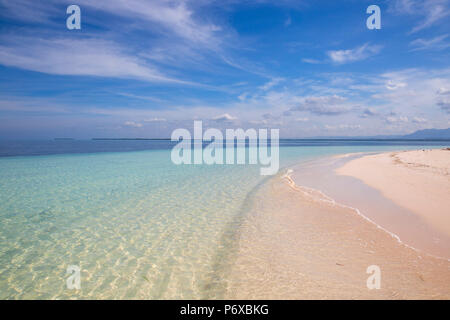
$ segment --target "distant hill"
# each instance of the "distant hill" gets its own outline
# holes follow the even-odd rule
[[[446,128],[448,129],[428,129],[420,130],[410,134],[402,136],[401,138],[406,139],[450,139],[450,128]]]
[[[321,136],[311,137],[308,139],[320,139],[343,140],[355,139],[366,140],[394,140],[398,139],[413,140],[415,139],[420,140],[450,140],[450,128],[445,129],[426,129],[417,131],[410,134],[404,135],[388,135],[366,136]]]

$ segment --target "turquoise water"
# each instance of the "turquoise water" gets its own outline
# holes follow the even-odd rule
[[[269,178],[259,175],[259,165],[174,165],[170,160],[170,149],[140,151],[89,153],[73,153],[33,156],[0,157],[0,299],[91,299],[96,298],[123,299],[222,298],[227,288],[227,269],[232,260],[235,240],[239,235],[239,227],[251,202],[252,191]],[[281,167],[326,155],[353,152],[422,148],[422,145],[371,145],[310,146],[280,147]],[[81,290],[70,290],[66,288],[67,268],[70,264],[81,267]]]

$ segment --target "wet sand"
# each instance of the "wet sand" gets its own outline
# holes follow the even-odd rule
[[[413,228],[421,229],[422,221],[415,221],[411,213],[398,207],[388,199],[377,201],[381,207],[389,208],[389,213],[401,211],[399,220],[390,218],[380,224],[376,215],[369,218],[363,212],[337,201],[321,189],[312,188],[312,184],[320,185],[328,180],[336,181],[331,187],[337,194],[349,194],[366,202],[375,196],[384,199],[381,194],[371,188],[360,190],[360,180],[343,176],[341,181],[334,180],[333,168],[353,158],[347,157],[330,160],[325,161],[328,171],[317,170],[317,162],[302,165],[285,175],[280,175],[261,187],[252,199],[253,206],[241,228],[238,248],[230,274],[226,298],[237,299],[450,299],[450,261],[413,247],[390,230],[391,221],[400,221],[399,226],[404,225],[404,219],[412,219]],[[381,271],[381,289],[367,289],[366,281],[370,275],[366,271],[370,265],[379,266]],[[423,231],[420,237],[426,238],[433,234],[445,242],[445,235],[432,229]],[[446,247],[437,246],[437,253],[446,252]],[[351,202],[351,198],[341,200]]]
[[[366,184],[378,190],[387,198],[417,215],[428,225],[450,236],[450,150],[436,149],[434,150],[423,150],[400,152],[393,152],[367,156],[350,161],[337,170],[337,174],[354,177],[362,181]]]

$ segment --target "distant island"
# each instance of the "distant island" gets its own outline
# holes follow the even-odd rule
[[[410,134],[402,136],[405,139],[450,139],[450,128],[446,128],[448,129],[428,129],[420,130]]]
[[[450,128],[445,129],[429,129],[419,130],[409,134],[403,135],[387,135],[365,136],[317,136],[308,139],[319,139],[342,140],[403,140],[450,140]]]

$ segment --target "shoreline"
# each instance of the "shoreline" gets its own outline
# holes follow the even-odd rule
[[[287,180],[290,187],[294,190],[307,194],[308,193],[301,189],[309,190],[313,193],[319,194],[326,199],[321,199],[318,201],[324,201],[343,208],[349,209],[353,211],[359,216],[366,221],[372,224],[389,235],[393,238],[398,241],[398,243],[406,247],[415,251],[420,254],[428,255],[434,258],[444,260],[450,262],[450,258],[443,257],[426,252],[421,249],[415,247],[403,241],[400,236],[384,227],[365,215],[361,210],[356,207],[340,203],[320,190],[305,186],[297,185],[290,175],[293,173],[292,169],[288,169],[286,173],[281,177]],[[348,155],[353,155],[352,153]]]
[[[366,183],[354,175],[340,173],[350,164],[360,162],[362,159],[406,152],[415,152],[419,150],[396,150],[385,152],[361,152],[341,154],[318,159],[310,165],[300,164],[292,167],[296,169],[291,174],[291,178],[298,187],[305,189],[312,189],[330,199],[338,205],[349,208],[366,220],[382,229],[402,243],[423,253],[450,261],[450,235],[429,224],[419,215],[410,208],[404,207],[386,195],[380,189]],[[370,172],[376,172],[373,168],[364,168]],[[377,172],[377,176],[383,174]],[[408,194],[408,196],[414,197],[414,195]],[[431,149],[436,151],[441,149]]]
[[[347,162],[334,170],[337,177],[344,176],[356,179],[365,185],[378,191],[383,197],[411,214],[410,218],[415,219],[422,229],[429,229],[434,242],[447,242],[445,259],[450,259],[450,217],[446,213],[450,212],[450,178],[449,174],[450,166],[450,151],[446,149],[395,151],[360,156]],[[390,212],[392,219],[398,219],[395,215],[399,212],[395,211]],[[405,225],[411,224],[410,219],[401,219]],[[406,234],[408,232],[407,227],[403,227]],[[426,251],[423,247],[417,249]],[[413,232],[412,228],[409,232]]]
[[[450,260],[427,252],[415,247],[387,228],[358,208],[339,201],[323,190],[311,187],[306,179],[299,179],[299,171],[291,169],[273,179],[258,192],[255,206],[249,213],[249,217],[242,227],[242,232],[239,242],[236,262],[231,273],[229,290],[227,296],[234,299],[435,299],[450,299]],[[379,265],[382,271],[383,282],[381,290],[368,290],[365,282],[367,278],[366,268],[371,265]],[[348,161],[357,156],[364,156],[360,154],[341,155],[331,161]],[[306,172],[314,171],[310,178],[317,177],[317,171],[311,170],[315,162],[301,163]],[[317,160],[326,162],[335,156]]]

